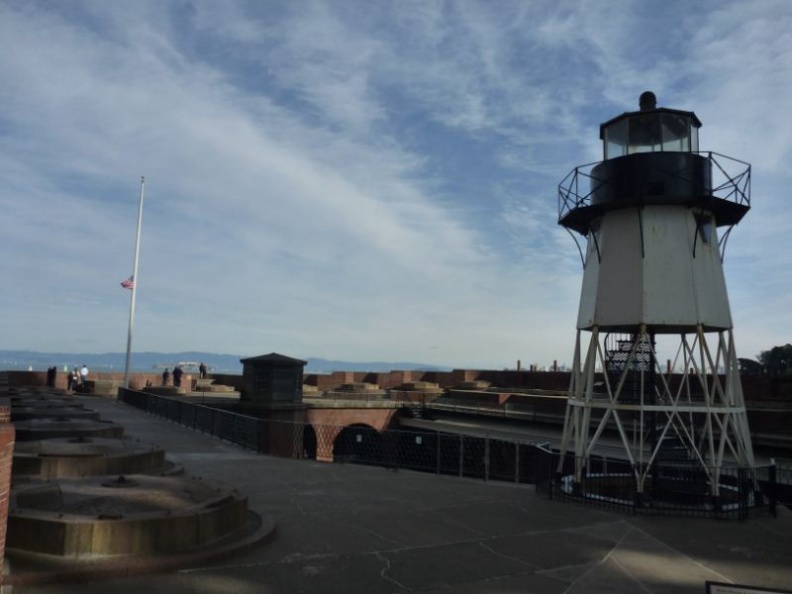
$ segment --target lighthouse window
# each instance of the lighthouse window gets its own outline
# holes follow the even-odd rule
[[[629,147],[628,152],[631,154],[637,153],[654,152],[661,150],[662,144],[662,128],[659,115],[653,113],[648,115],[642,115],[634,117],[629,120]]]
[[[672,152],[690,152],[690,118],[686,116],[674,114],[663,114],[662,119],[662,150]]]
[[[628,120],[623,120],[608,127],[605,131],[605,159],[610,159],[626,155],[628,142],[627,136],[628,134]]]
[[[643,112],[613,122],[603,129],[604,151],[604,159],[611,159],[631,154],[653,152],[698,152],[698,131],[693,114],[652,111],[647,113]]]

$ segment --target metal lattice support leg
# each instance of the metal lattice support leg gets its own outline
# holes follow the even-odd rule
[[[721,474],[724,466],[754,466],[754,459],[732,331],[706,333],[700,327],[694,332],[679,335],[676,364],[682,372],[674,374],[661,368],[657,361],[653,337],[649,336],[645,327],[636,328],[629,339],[620,340],[618,351],[610,349],[595,326],[583,351],[583,332],[578,330],[558,470],[562,471],[565,454],[573,453],[575,457],[574,483],[580,484],[584,478],[589,459],[598,450],[613,452],[614,448],[632,466],[638,494],[643,493],[658,466],[674,464],[697,470],[712,496],[720,496]]]

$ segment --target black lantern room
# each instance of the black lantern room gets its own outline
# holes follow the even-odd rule
[[[587,236],[593,222],[606,212],[619,209],[647,205],[683,205],[710,213],[716,226],[730,226],[739,222],[749,209],[749,197],[741,186],[742,180],[723,171],[715,154],[699,152],[698,131],[702,124],[694,112],[657,107],[655,95],[648,91],[640,95],[640,111],[624,113],[600,125],[604,159],[601,163],[576,168],[560,186],[559,224],[582,235]],[[713,169],[726,176],[726,183],[713,186]],[[585,184],[581,177],[589,177],[589,183]]]

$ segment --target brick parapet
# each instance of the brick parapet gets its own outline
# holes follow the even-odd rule
[[[10,423],[11,417],[11,398],[8,396],[0,397],[0,424]]]
[[[567,372],[516,370],[483,370],[457,369],[452,371],[395,370],[379,373],[370,372],[338,371],[328,374],[305,374],[303,383],[317,387],[321,391],[334,390],[346,383],[375,383],[382,389],[394,389],[407,382],[423,381],[436,383],[442,388],[451,388],[463,382],[486,381],[494,387],[509,388],[528,388],[544,390],[568,390],[571,375]],[[746,402],[792,402],[792,376],[742,375],[741,381]],[[2,372],[7,378],[7,386],[11,388],[21,386],[46,386],[46,371],[23,371],[13,370]],[[141,389],[149,382],[153,385],[161,385],[161,373],[145,372],[135,372],[130,375],[130,388]],[[220,384],[231,386],[240,391],[242,387],[242,376],[238,374],[209,374]],[[124,372],[90,372],[89,379],[123,380]],[[66,374],[60,369],[56,377],[56,387],[66,389]],[[678,385],[680,375],[673,373],[669,382],[672,387]]]
[[[0,566],[3,562],[5,549],[10,489],[13,454],[15,441],[15,429],[13,424],[9,423],[4,423],[0,425]]]

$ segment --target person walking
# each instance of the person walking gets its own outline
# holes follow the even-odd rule
[[[84,363],[80,371],[80,378],[81,386],[85,387],[88,377],[89,371],[86,365]]]
[[[174,386],[179,387],[181,386],[181,380],[183,372],[181,368],[178,366],[176,366],[173,371],[173,382]]]

